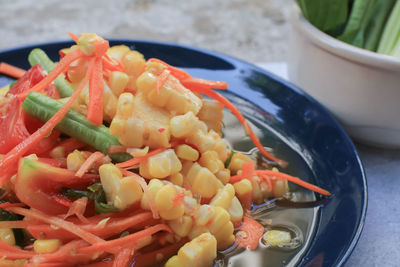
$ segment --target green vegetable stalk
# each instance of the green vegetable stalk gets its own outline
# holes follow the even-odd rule
[[[400,35],[400,0],[397,0],[384,29],[382,37],[379,43],[379,45],[377,51],[379,53],[390,55],[395,52],[396,45],[399,43]]]
[[[55,65],[55,64],[47,55],[44,51],[38,48],[34,48],[30,53],[28,57],[28,60],[31,66],[33,66],[37,64],[40,64],[43,68],[43,69],[49,73],[54,69]],[[54,83],[61,97],[68,97],[72,95],[74,91],[74,90],[72,86],[65,78],[64,74],[60,74],[55,80]]]
[[[108,128],[103,125],[97,126],[88,121],[84,116],[74,110],[71,109],[60,123],[54,128],[89,145],[107,155],[109,147],[115,145],[120,145],[118,138],[110,133]],[[48,121],[63,105],[61,102],[36,92],[31,92],[26,98],[22,105],[23,109],[30,115],[44,122]],[[116,153],[109,156],[113,159],[118,162],[126,161],[132,157],[128,154],[124,153]]]

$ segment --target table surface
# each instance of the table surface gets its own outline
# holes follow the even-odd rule
[[[368,194],[368,204],[366,220],[363,231],[356,247],[345,265],[346,267],[361,266],[399,266],[400,258],[400,253],[398,253],[398,246],[400,239],[400,223],[398,219],[400,216],[400,208],[397,204],[396,200],[400,200],[399,187],[400,189],[400,180],[398,176],[400,172],[400,151],[376,148],[361,144],[355,143],[367,176]],[[286,63],[277,62],[275,63],[260,63],[259,66],[285,79],[288,79]]]

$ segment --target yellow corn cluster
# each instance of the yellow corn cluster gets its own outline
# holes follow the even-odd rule
[[[222,127],[223,111],[223,105],[218,102],[219,101],[207,99],[203,99],[203,104],[198,114],[198,118],[202,121],[204,121],[208,127],[208,129],[213,130],[218,133],[221,134]]]
[[[123,177],[121,172],[115,165],[111,164],[103,164],[99,169],[100,178],[104,190],[106,194],[107,201],[112,204],[117,208],[121,210],[125,209],[131,205],[141,200],[143,192],[141,187],[137,181],[130,177]]]
[[[166,81],[161,88],[157,91],[157,77],[162,69],[165,68],[161,63],[152,62],[146,67],[146,71],[137,78],[136,85],[138,90],[144,94],[149,102],[158,107],[163,108],[177,115],[184,114],[191,111],[196,115],[202,107],[202,100],[182,85],[178,79],[171,75],[169,75]]]
[[[232,174],[236,174],[240,169],[241,171],[244,162],[248,162],[252,161],[252,159],[246,155],[243,154],[239,152],[236,152],[232,157],[231,161],[228,167],[230,170]]]
[[[220,158],[217,152],[213,150],[209,150],[202,153],[202,154],[199,160],[199,164],[204,167],[205,167],[211,171],[223,184],[227,184],[229,182],[230,174],[230,170],[225,168],[223,162]]]
[[[140,175],[148,179],[157,178],[163,179],[169,176],[177,174],[182,169],[182,165],[180,161],[176,155],[173,149],[169,149],[150,157],[146,160],[140,163]]]
[[[188,266],[197,267],[205,267],[212,266],[213,261],[216,257],[216,246],[217,242],[214,236],[208,233],[204,233],[197,237],[180,248],[177,255],[170,258],[165,265],[167,267],[184,267]]]
[[[219,188],[223,187],[223,185],[217,177],[208,169],[202,166],[195,162],[195,163],[188,161],[184,163],[182,171],[183,175],[188,182],[191,188],[193,194],[198,195],[205,198],[210,198],[214,196],[217,192]]]
[[[170,116],[168,112],[162,109],[148,103],[144,96],[139,91],[135,96],[130,93],[124,93],[119,96],[117,112],[110,126],[110,132],[118,137],[121,144],[128,147],[135,147],[139,148],[145,146],[149,146],[150,148],[165,147],[169,145],[170,134],[169,123]]]
[[[67,155],[67,168],[68,170],[77,171],[85,161],[87,158],[87,154],[77,150],[75,150]]]
[[[199,152],[195,149],[188,145],[184,144],[183,144],[181,145],[180,145],[175,148],[175,152],[178,157],[179,158],[183,160],[193,161],[197,161],[197,160],[199,157]]]

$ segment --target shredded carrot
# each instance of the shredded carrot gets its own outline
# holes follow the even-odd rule
[[[306,182],[297,177],[294,177],[290,175],[280,172],[278,172],[270,170],[256,170],[256,172],[257,176],[261,176],[262,177],[264,175],[281,179],[284,179],[299,185],[305,188],[323,195],[330,196],[331,194],[330,192],[312,184]]]
[[[42,139],[50,133],[54,128],[64,117],[68,112],[70,108],[80,94],[88,80],[90,72],[93,67],[93,60],[91,60],[88,70],[84,78],[79,87],[61,109],[57,111],[55,115],[48,120],[44,125],[31,135],[20,143],[7,153],[4,157],[0,159],[0,174],[4,170],[6,170],[9,166],[16,165],[20,157],[24,155],[27,151],[33,147]],[[58,67],[56,67],[48,76],[36,85],[36,86],[48,78],[54,71]],[[1,187],[7,177],[0,181],[0,185]],[[66,59],[72,53],[70,53],[63,59]],[[76,54],[81,56],[81,53]],[[54,78],[55,78],[59,75],[57,74]],[[61,61],[58,66],[60,65]]]
[[[5,209],[6,209],[10,207],[20,207],[27,206],[23,203],[17,203],[3,202],[5,203],[0,203],[0,208]]]
[[[0,254],[2,257],[2,259],[4,255],[5,259],[13,260],[22,259],[28,259],[33,257],[35,255],[30,254],[26,254],[21,252],[12,252],[5,250],[0,249]],[[2,266],[4,266],[3,264]]]
[[[1,239],[0,240],[0,250],[5,250],[3,251],[19,253],[27,255],[34,255],[34,252],[29,251],[20,249],[20,248],[13,246],[10,245],[6,243]]]
[[[242,166],[242,171],[241,176],[244,178],[251,179],[255,173],[255,163],[252,161],[247,161],[249,162],[244,162]]]
[[[181,80],[182,86],[183,84],[186,88],[190,89],[198,87],[213,89],[219,89],[224,90],[228,88],[228,84],[226,82],[222,81],[213,81],[196,78],[190,77],[192,78],[187,78],[183,80]]]
[[[3,74],[7,75],[11,77],[19,79],[20,78],[26,73],[26,71],[22,69],[12,65],[8,64],[4,62],[0,62],[0,73]]]
[[[101,125],[103,122],[103,80],[102,61],[101,56],[95,59],[94,67],[89,82],[89,94],[90,98],[89,99],[87,119],[96,125]]]
[[[156,89],[158,95],[160,92],[160,90],[167,80],[171,72],[170,70],[166,69],[165,68],[157,78]]]
[[[93,165],[95,163],[103,160],[105,156],[105,155],[98,151],[92,153],[81,166],[75,174],[75,176],[80,177],[82,177],[85,173],[89,171],[89,170]]]
[[[264,228],[261,224],[254,220],[246,216],[244,216],[242,225],[239,232],[236,235],[236,243],[240,246],[244,248],[247,248],[251,250],[255,250],[257,247],[260,239],[264,232]]]
[[[68,32],[68,34],[75,43],[78,43],[79,37],[73,33],[72,32]]]
[[[27,209],[18,207],[12,207],[5,209],[8,211],[14,212],[14,213],[22,215],[26,217],[42,221],[66,230],[91,244],[106,242],[104,240],[93,234],[84,230],[80,227],[72,222],[66,221],[58,217],[52,216],[47,215],[40,211],[31,209]]]
[[[83,53],[78,49],[72,51],[65,56],[65,57],[61,59],[54,69],[43,79],[38,83],[30,89],[18,95],[18,97],[24,99],[30,92],[35,91],[39,91],[37,92],[43,91],[45,87],[46,87],[54,80],[63,72],[66,71],[70,64],[79,58],[82,57]]]
[[[26,228],[30,225],[32,225],[32,222],[24,221],[0,221],[0,228]]]
[[[152,58],[148,59],[148,62],[157,62],[166,66],[172,75],[176,77],[178,80],[182,80],[187,78],[191,78],[190,74],[189,74],[185,71],[181,69],[174,67],[159,59],[155,58]]]
[[[84,214],[87,205],[88,199],[87,197],[83,197],[78,199],[73,202],[64,218],[65,219],[72,215],[76,215],[80,221],[81,220],[84,223],[89,223],[88,219],[85,218],[83,214]]]
[[[123,72],[124,70],[124,68],[121,62],[116,59],[110,57],[106,54],[105,53],[103,60],[103,65],[105,70],[110,71],[119,71]]]
[[[129,263],[131,255],[132,249],[128,248],[124,248],[126,249],[122,249],[116,256],[114,262],[113,267],[125,267],[129,265]]]
[[[167,231],[173,233],[170,227],[164,224],[158,224],[156,225],[126,236],[108,241],[99,242],[88,247],[83,248],[78,251],[85,253],[91,253],[101,251],[108,251],[112,249],[114,250],[119,246],[124,246],[122,247],[130,246],[134,244],[139,240],[146,236],[150,236],[160,231]]]
[[[121,163],[117,163],[116,166],[122,168],[127,168],[132,167],[132,166],[137,164],[146,160],[150,157],[158,154],[168,149],[170,147],[162,147],[153,150],[149,152],[144,156],[138,157],[133,158],[127,161]]]
[[[270,154],[261,143],[258,138],[254,133],[244,117],[240,112],[237,107],[232,104],[229,100],[220,94],[208,88],[198,87],[193,90],[193,91],[201,93],[214,99],[221,103],[221,104],[227,108],[237,117],[239,121],[243,126],[247,135],[248,135],[255,145],[259,150],[266,158],[279,164],[283,166],[287,166],[287,162],[281,160]]]

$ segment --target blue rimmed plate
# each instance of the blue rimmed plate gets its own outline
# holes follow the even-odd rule
[[[305,266],[340,266],[346,261],[356,244],[361,233],[366,213],[367,199],[367,187],[364,172],[357,152],[350,139],[330,113],[311,97],[294,86],[255,66],[228,56],[198,49],[174,44],[131,40],[112,40],[110,45],[123,44],[133,47],[144,54],[146,58],[154,57],[159,58],[171,64],[185,69],[194,76],[212,80],[223,80],[229,83],[229,90],[224,93],[242,112],[249,120],[264,145],[271,148],[275,155],[290,162],[289,166],[282,171],[298,176],[330,191],[334,196],[326,201],[320,201],[319,196],[296,187],[291,188],[295,191],[293,196],[296,201],[318,203],[318,205],[297,205],[291,206],[275,205],[273,209],[266,208],[264,216],[272,226],[283,226],[301,233],[301,245],[287,250],[272,249],[260,247],[256,252],[247,252],[231,258],[232,266],[242,263],[246,263],[252,266],[276,266],[282,265]],[[0,60],[24,68],[29,68],[27,57],[32,48],[39,47],[46,51],[50,57],[56,60],[60,49],[70,46],[72,42],[53,42],[0,51]],[[234,148],[246,152],[253,146],[232,116],[226,115],[224,134]],[[0,75],[0,86],[8,83],[10,79]]]

